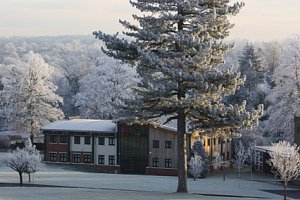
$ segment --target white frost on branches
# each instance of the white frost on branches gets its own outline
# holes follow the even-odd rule
[[[31,141],[29,145],[22,149],[21,149],[17,147],[17,149],[13,151],[8,153],[7,157],[3,160],[3,163],[8,167],[17,172],[18,172],[20,180],[20,186],[24,185],[23,184],[23,176],[22,178],[23,173],[32,173],[37,172],[42,165],[41,160],[41,158],[38,150],[36,150],[35,146],[32,146]]]
[[[192,157],[191,158],[188,164],[189,166],[189,173],[193,176],[194,180],[199,177],[202,171],[205,164],[205,162],[201,157],[201,156],[197,154]]]
[[[51,81],[51,75],[53,71],[52,67],[45,62],[40,55],[30,52],[22,57],[16,64],[8,65],[2,79],[3,89],[0,93],[1,105],[2,109],[1,110],[2,117],[6,118],[9,124],[9,127],[15,130],[28,132],[33,135],[39,132],[40,127],[50,122],[54,121],[63,117],[63,114],[59,107],[62,103],[62,98],[55,94],[56,86]]]
[[[284,189],[285,193],[284,194],[286,200],[286,188],[288,184],[289,181],[292,181],[297,179],[300,175],[300,148],[296,145],[291,145],[289,142],[285,141],[281,141],[272,145],[272,150],[273,151],[269,152],[270,157],[269,164],[273,167],[275,176],[279,177],[284,183]]]
[[[234,150],[235,156],[234,154],[233,166],[238,169],[239,173],[239,179],[240,177],[240,172],[241,168],[243,168],[248,155],[246,150],[245,149],[245,148],[241,140],[239,140],[239,141],[236,145]]]
[[[266,124],[265,130],[271,133],[275,133],[278,137],[279,136],[283,139],[291,141],[293,140],[294,116],[300,115],[300,49],[300,36],[295,36],[294,38],[287,40],[284,46],[283,54],[281,58],[282,61],[280,67],[275,68],[273,79],[275,87],[271,89],[267,99],[271,104],[267,110],[267,114],[270,116]]]
[[[124,100],[132,98],[133,94],[132,88],[136,85],[138,80],[137,75],[135,69],[127,65],[123,65],[118,61],[106,56],[102,55],[102,57],[98,59],[97,63],[91,67],[91,72],[85,76],[80,80],[80,88],[79,92],[75,97],[76,101],[75,105],[79,107],[80,115],[84,118],[111,119],[118,114],[118,107],[124,105]]]

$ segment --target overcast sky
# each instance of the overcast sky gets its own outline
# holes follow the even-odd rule
[[[101,30],[105,32],[112,33],[123,30],[117,21],[120,19],[132,20],[131,15],[136,10],[130,6],[127,0],[0,0],[0,36],[33,36],[56,35],[88,35],[97,30]],[[294,34],[300,34],[300,0],[243,0],[247,4],[238,15],[233,19],[235,26],[231,32],[231,39],[236,38],[253,40],[272,40],[285,38]]]

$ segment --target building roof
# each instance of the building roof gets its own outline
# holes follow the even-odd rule
[[[256,150],[259,150],[263,152],[268,152],[273,150],[273,146],[255,146]]]
[[[111,120],[101,120],[81,119],[75,119],[71,120],[66,120],[56,121],[46,125],[41,128],[44,131],[63,131],[82,132],[105,132],[116,133],[117,131],[117,127],[115,123]]]

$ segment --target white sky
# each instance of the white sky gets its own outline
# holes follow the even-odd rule
[[[118,22],[119,19],[131,20],[131,14],[136,10],[131,7],[127,0],[0,0],[0,36],[32,36],[55,35],[88,35],[97,30],[101,30],[108,33],[114,33],[123,29]],[[247,4],[238,15],[233,19],[236,25],[231,32],[231,38],[237,38],[253,40],[272,40],[285,38],[294,34],[300,34],[300,0],[243,0]]]

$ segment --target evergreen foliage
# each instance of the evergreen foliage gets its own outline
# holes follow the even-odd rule
[[[195,141],[192,147],[192,151],[195,157],[195,155],[196,155],[200,156],[203,163],[202,166],[202,168],[199,174],[201,178],[202,177],[206,177],[208,170],[208,158],[207,153],[206,153],[202,142],[198,141]]]
[[[226,94],[233,94],[244,81],[231,69],[221,71],[219,65],[223,63],[223,55],[231,49],[232,45],[225,44],[221,41],[229,34],[229,30],[232,26],[226,16],[238,14],[243,3],[229,4],[230,0],[160,0],[132,0],[131,5],[143,13],[143,16],[132,15],[137,22],[136,24],[120,20],[121,24],[130,31],[124,33],[130,40],[118,37],[118,35],[109,35],[99,31],[92,33],[98,38],[104,41],[108,50],[104,50],[106,54],[136,66],[141,81],[135,89],[136,96],[134,100],[127,102],[125,111],[123,116],[132,122],[143,123],[149,123],[152,119],[156,121],[162,116],[169,116],[165,123],[177,119],[177,153],[178,183],[177,192],[187,192],[187,168],[184,136],[186,132],[187,119],[193,121],[192,125],[203,128],[213,126],[218,128],[229,127],[238,128],[242,126],[256,124],[262,110],[250,112],[246,111],[246,104],[225,106],[222,102],[222,97]]]

